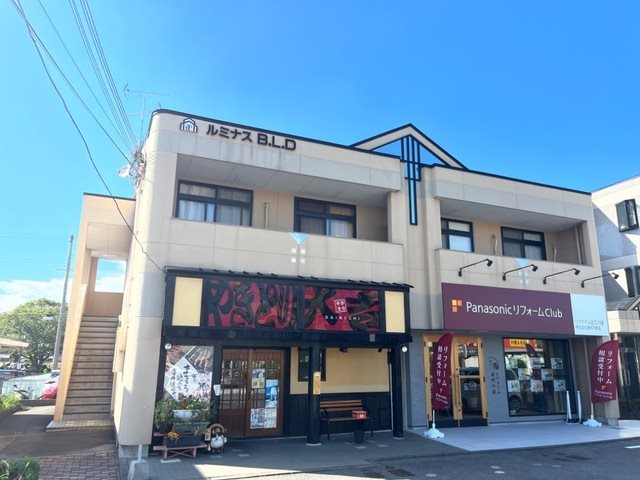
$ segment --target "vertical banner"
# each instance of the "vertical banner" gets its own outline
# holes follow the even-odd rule
[[[446,333],[439,339],[433,352],[432,371],[432,409],[442,409],[448,407],[451,389],[450,381],[451,373],[451,355],[452,341],[453,337],[452,333]]]
[[[615,400],[617,397],[617,378],[618,356],[619,343],[616,339],[602,344],[594,351],[591,360],[591,401],[595,403]]]

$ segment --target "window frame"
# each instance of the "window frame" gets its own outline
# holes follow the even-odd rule
[[[302,232],[301,227],[301,222],[302,218],[324,219],[324,231],[323,235],[335,238],[356,238],[356,221],[357,209],[356,205],[340,203],[300,197],[295,197],[294,202],[294,232],[315,234],[310,232]],[[327,220],[337,220],[350,222],[352,226],[352,237],[340,237],[327,234]],[[349,215],[331,214],[328,208],[332,206],[343,208],[349,208],[353,210],[353,214]],[[305,210],[300,207],[301,203],[313,203],[324,207],[324,212],[322,213],[315,211]]]
[[[298,359],[297,363],[298,371],[297,376],[298,382],[307,382],[309,379],[309,358],[311,354],[311,348],[305,347],[298,347]],[[321,381],[326,381],[326,349],[321,347],[320,352],[321,376]],[[302,361],[305,350],[307,357],[307,361]]]
[[[452,235],[462,237],[466,237],[470,239],[470,248],[469,253],[473,253],[475,249],[473,234],[473,226],[472,222],[447,218],[441,218],[441,237],[443,240],[446,239],[446,246],[444,240],[442,246],[443,249],[452,250],[450,247],[450,238]],[[456,230],[450,228],[450,222],[466,224],[470,227],[468,232]],[[447,222],[447,228],[443,227],[443,222]],[[454,250],[455,251],[461,251],[466,252],[466,250]]]
[[[546,253],[546,246],[545,237],[543,232],[535,231],[503,226],[501,230],[502,250],[503,256],[512,256],[505,253],[505,243],[519,245],[520,249],[520,256],[513,256],[516,258],[523,258],[533,260],[539,260],[546,261],[547,258]],[[536,246],[541,248],[541,259],[535,259],[527,257],[525,249],[526,246]],[[505,238],[505,231],[519,232],[521,237],[520,239],[510,238]],[[540,235],[541,239],[540,241],[526,240],[523,235],[530,234]]]
[[[253,205],[253,191],[245,189],[238,188],[185,180],[179,180],[177,185],[174,215],[176,219],[198,221],[206,223],[218,223],[227,225],[244,226],[252,227]],[[219,206],[228,206],[241,208],[241,210],[248,209],[248,215],[247,224],[243,224],[244,216],[244,212],[241,213],[241,224],[220,222],[217,218],[219,214]],[[196,220],[179,216],[180,204],[181,200],[185,201],[198,202],[204,204],[205,208],[204,218]],[[180,192],[181,185],[191,185],[215,189],[215,197],[207,197]],[[249,202],[219,198],[219,193],[221,190],[231,192],[241,192],[249,195]],[[214,204],[214,217],[212,222],[206,221],[207,209],[210,204]]]
[[[640,226],[638,221],[637,208],[635,199],[627,199],[620,202],[615,205],[618,225],[618,231],[623,232],[638,229]],[[621,223],[621,213],[622,207],[625,210],[623,211],[625,223]]]

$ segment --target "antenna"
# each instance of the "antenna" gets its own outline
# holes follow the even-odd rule
[[[139,141],[142,142],[142,136],[144,124],[144,120],[146,115],[146,98],[153,96],[169,96],[169,94],[163,93],[151,92],[147,91],[131,90],[128,86],[128,84],[125,84],[124,91],[127,95],[131,95],[138,96],[142,97],[142,107],[140,112],[131,115],[139,115],[141,118],[140,128]]]

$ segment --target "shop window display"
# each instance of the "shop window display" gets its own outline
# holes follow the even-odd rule
[[[504,338],[504,347],[505,365],[509,410],[510,416],[550,415],[567,414],[567,391],[573,383],[570,374],[569,352],[567,342],[563,340],[549,340]]]

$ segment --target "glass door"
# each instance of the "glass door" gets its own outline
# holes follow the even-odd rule
[[[450,388],[449,405],[445,408],[436,410],[436,424],[443,427],[460,426],[485,425],[487,416],[485,387],[483,367],[482,344],[480,338],[468,336],[453,336],[452,351],[450,356],[451,376],[448,380]],[[426,387],[428,418],[432,421],[431,392],[434,384],[432,374],[433,353],[437,345],[440,335],[424,335],[424,348],[425,368],[427,383]]]
[[[226,428],[230,437],[282,435],[282,424],[283,404],[281,396],[284,376],[284,352],[280,350],[226,349],[223,352],[222,377],[222,388],[220,402],[220,423]]]

